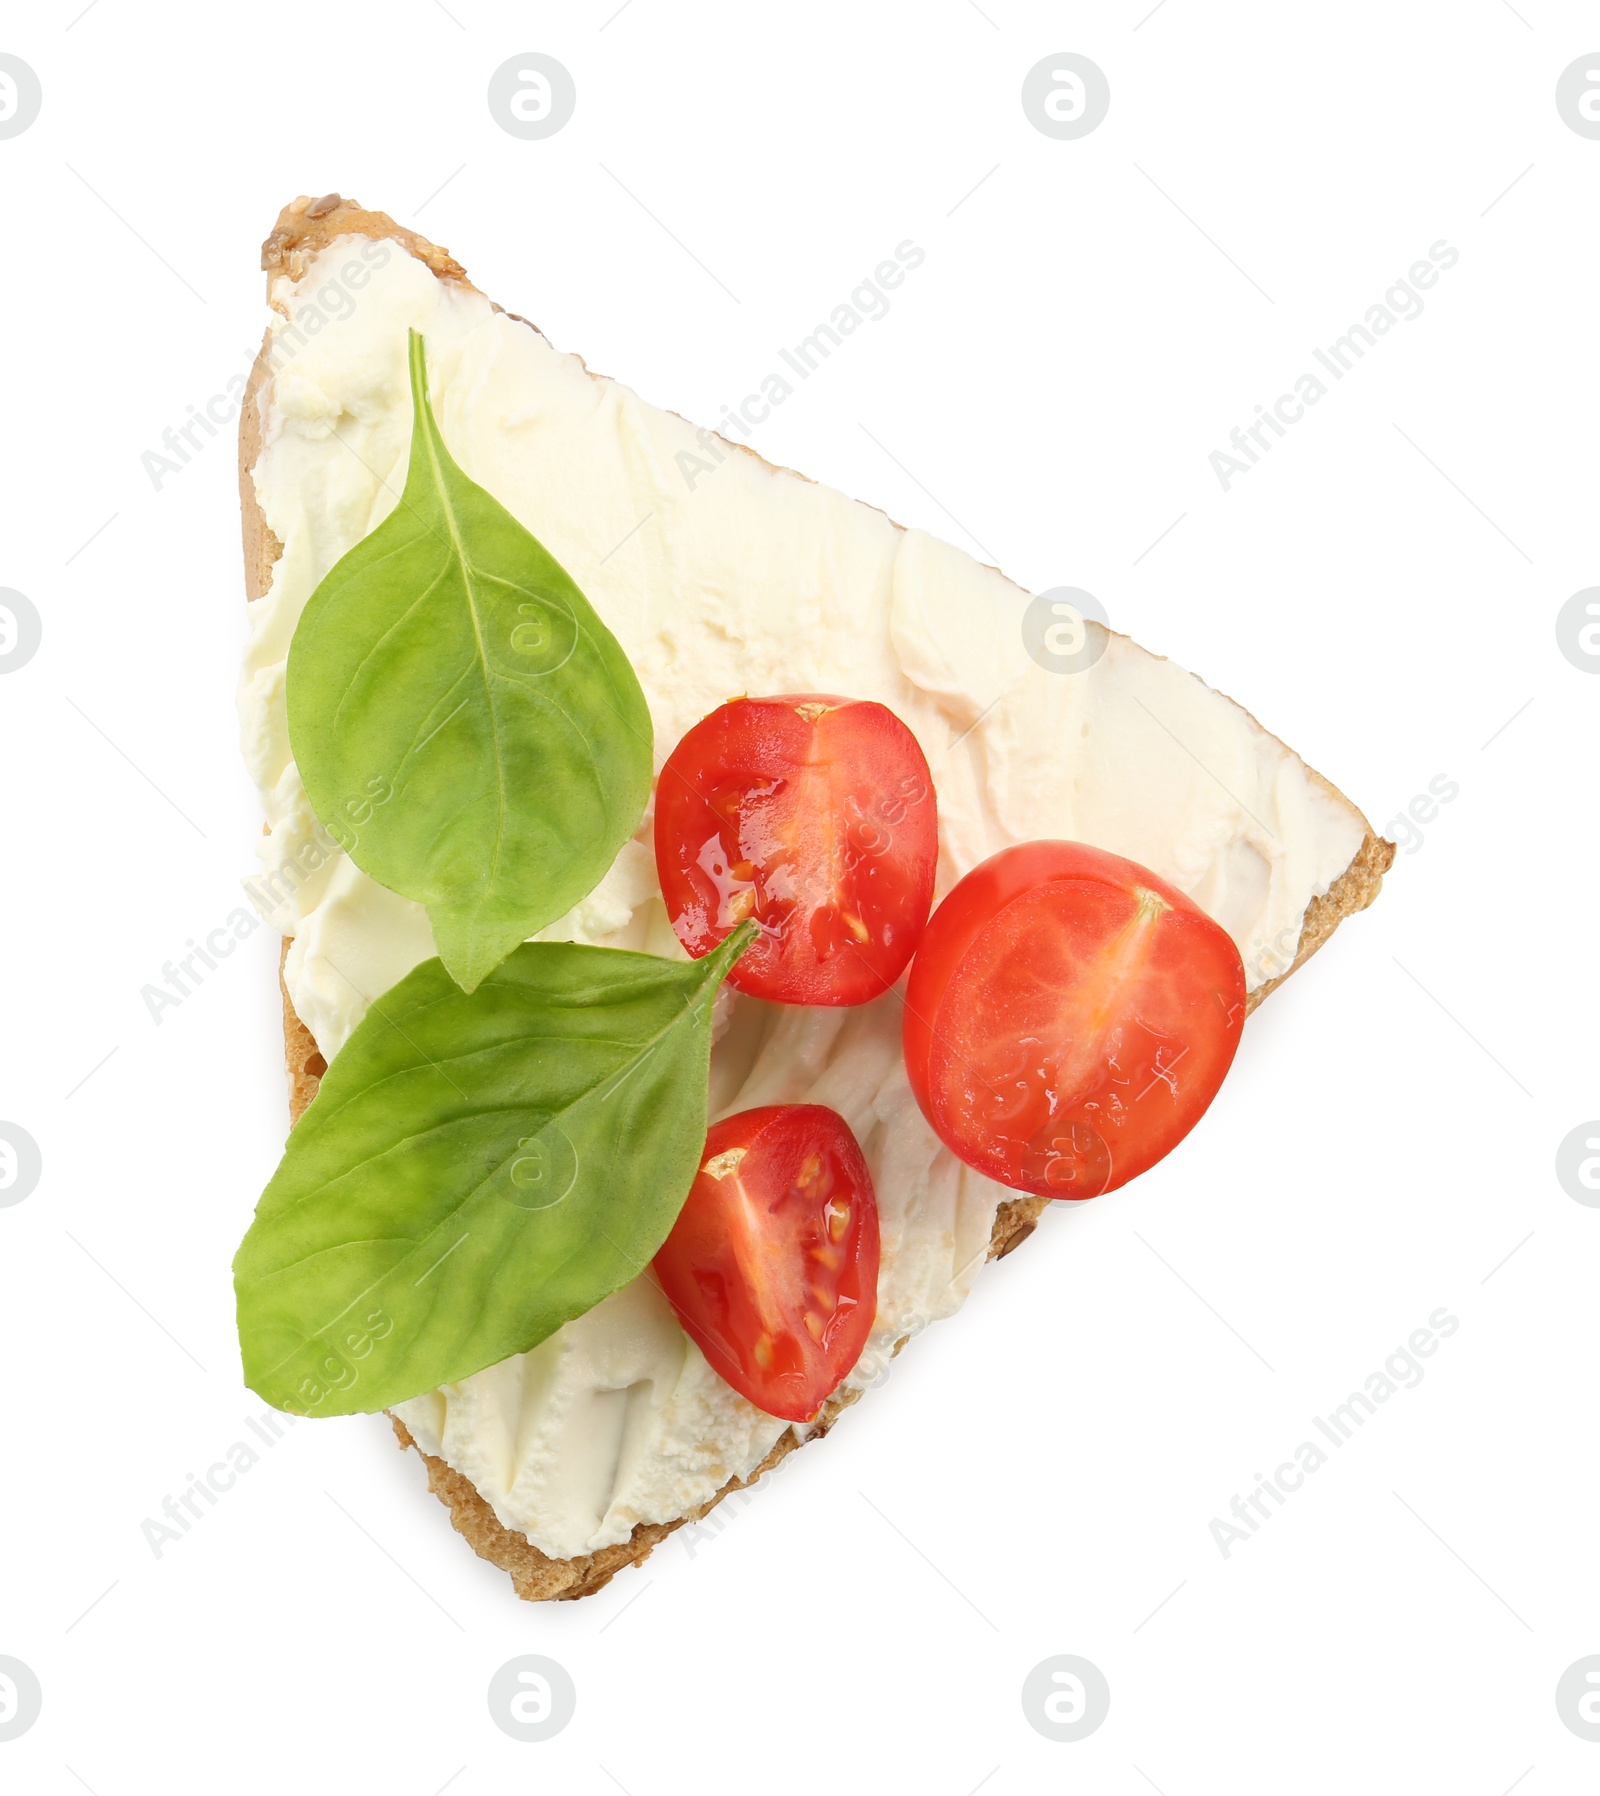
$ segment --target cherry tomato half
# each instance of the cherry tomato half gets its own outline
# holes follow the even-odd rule
[[[959,1158],[1007,1186],[1046,1196],[1084,1199],[1112,1189],[1148,1169],[1180,1142],[1207,1109],[1235,1055],[1245,1012],[1245,977],[1239,952],[1229,934],[1179,891],[1137,864],[1076,842],[1042,841],[1011,847],[983,863],[955,886],[929,922],[908,983],[903,1028],[906,1067],[914,1093],[936,1133]]]
[[[936,800],[927,762],[908,728],[884,705],[821,694],[731,700],[693,727],[670,755],[658,784],[654,828],[658,874],[672,926],[691,956],[704,956],[746,916],[756,917],[763,933],[732,970],[730,983],[755,996],[793,1004],[850,1005],[879,996],[897,980],[916,948],[931,905],[937,856]]]
[[[810,1420],[857,1362],[875,1319],[879,1249],[878,1212],[870,1175],[856,1138],[837,1111],[818,1105],[776,1105],[739,1113],[711,1126],[697,1177],[673,1230],[654,1259],[655,1272],[680,1321],[715,1371],[746,1398],[771,1415],[796,1421]]]

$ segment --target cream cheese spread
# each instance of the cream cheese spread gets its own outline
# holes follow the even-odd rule
[[[292,629],[317,582],[393,508],[404,482],[411,427],[406,330],[426,335],[433,408],[453,456],[561,561],[629,654],[652,711],[657,767],[692,724],[731,696],[808,690],[881,701],[915,733],[935,777],[940,825],[939,895],[984,858],[1017,841],[1078,839],[1139,861],[1190,894],[1235,937],[1252,989],[1288,966],[1306,906],[1348,866],[1365,836],[1364,819],[1240,708],[1176,666],[1109,632],[1093,666],[1064,675],[1035,664],[1022,643],[1027,593],[962,552],[854,500],[728,447],[600,376],[477,293],[441,280],[396,244],[346,237],[327,247],[297,282],[275,282],[273,327],[283,348],[261,397],[264,445],[253,473],[258,502],[282,549],[269,592],[253,604],[240,702],[244,751],[268,818],[259,880],[290,943],[284,977],[296,1010],[331,1061],[376,997],[435,951],[424,910],[367,879],[316,827],[289,750],[283,680]],[[647,1274],[533,1350],[398,1408],[418,1444],[470,1478],[502,1522],[563,1558],[625,1540],[637,1522],[672,1520],[757,1466],[789,1425],[759,1411],[714,1375]],[[826,1103],[842,1113],[863,1145],[880,1203],[882,1250],[877,1327],[851,1383],[871,1383],[896,1341],[959,1307],[983,1258],[997,1206],[1009,1193],[955,1161],[920,1117],[901,1062],[896,998],[848,1010],[782,1008],[725,992],[713,1057],[712,1116],[781,1100]],[[659,898],[647,818],[597,889],[543,936],[682,956]],[[354,261],[369,275],[344,317],[331,319],[315,295]]]

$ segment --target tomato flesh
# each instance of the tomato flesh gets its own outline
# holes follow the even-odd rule
[[[729,982],[752,995],[793,1004],[848,1005],[878,997],[900,977],[916,947],[931,905],[938,848],[936,802],[928,766],[914,737],[892,711],[874,702],[802,694],[732,700],[694,726],[669,756],[657,786],[654,831],[658,874],[672,927],[691,956],[706,954],[748,915],[757,918],[762,934],[734,967]]]
[[[1139,865],[1082,844],[1038,841],[1002,851],[960,881],[929,922],[908,983],[902,1036],[912,1091],[937,1134],[959,1158],[1007,1186],[1052,1198],[1087,1198],[1115,1188],[1149,1168],[1177,1145],[1209,1106],[1236,1052],[1245,1012],[1245,970],[1232,937],[1182,893]]]
[[[857,1362],[875,1320],[879,1247],[878,1212],[870,1174],[855,1136],[837,1111],[818,1105],[777,1105],[742,1112],[711,1126],[697,1177],[677,1222],[653,1261],[655,1272],[682,1325],[723,1379],[766,1413],[789,1420],[809,1421]]]

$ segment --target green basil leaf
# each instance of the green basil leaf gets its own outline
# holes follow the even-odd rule
[[[521,941],[565,913],[592,891],[638,823],[649,794],[653,739],[647,705],[627,657],[566,572],[519,522],[451,460],[428,402],[423,340],[412,331],[408,345],[414,417],[408,476],[396,509],[332,568],[308,601],[291,643],[286,684],[291,745],[312,809],[356,864],[382,885],[426,905],[441,960],[468,992]]]
[[[277,1408],[320,1417],[378,1410],[528,1350],[643,1271],[671,1229],[697,1172],[706,1134],[711,1006],[723,977],[756,932],[751,922],[700,961],[674,962],[628,951],[564,944],[522,945],[468,997],[434,960],[422,964],[375,1004],[325,1074],[319,1093],[294,1130],[233,1265],[246,1383]]]

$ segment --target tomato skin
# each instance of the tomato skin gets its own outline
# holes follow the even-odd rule
[[[744,915],[755,915],[763,932],[730,973],[730,984],[757,997],[794,1004],[848,1006],[880,996],[896,982],[915,950],[931,907],[938,850],[936,799],[927,761],[906,725],[884,705],[815,693],[731,700],[694,725],[669,756],[657,785],[654,836],[658,875],[672,927],[689,954],[699,958],[721,942]]]
[[[913,1092],[934,1130],[956,1156],[1003,1184],[1039,1195],[1082,1199],[1117,1188],[1169,1153],[1204,1114],[1232,1061],[1244,1020],[1246,992],[1243,964],[1232,938],[1184,894],[1138,864],[1079,843],[1040,840],[1002,851],[959,881],[931,918],[908,980],[903,1025],[905,1063]]]
[[[876,1316],[879,1235],[878,1210],[869,1170],[852,1131],[837,1112],[820,1105],[775,1105],[735,1114],[711,1126],[696,1180],[670,1235],[653,1261],[656,1276],[683,1326],[721,1378],[766,1413],[792,1421],[809,1421],[858,1361]]]

